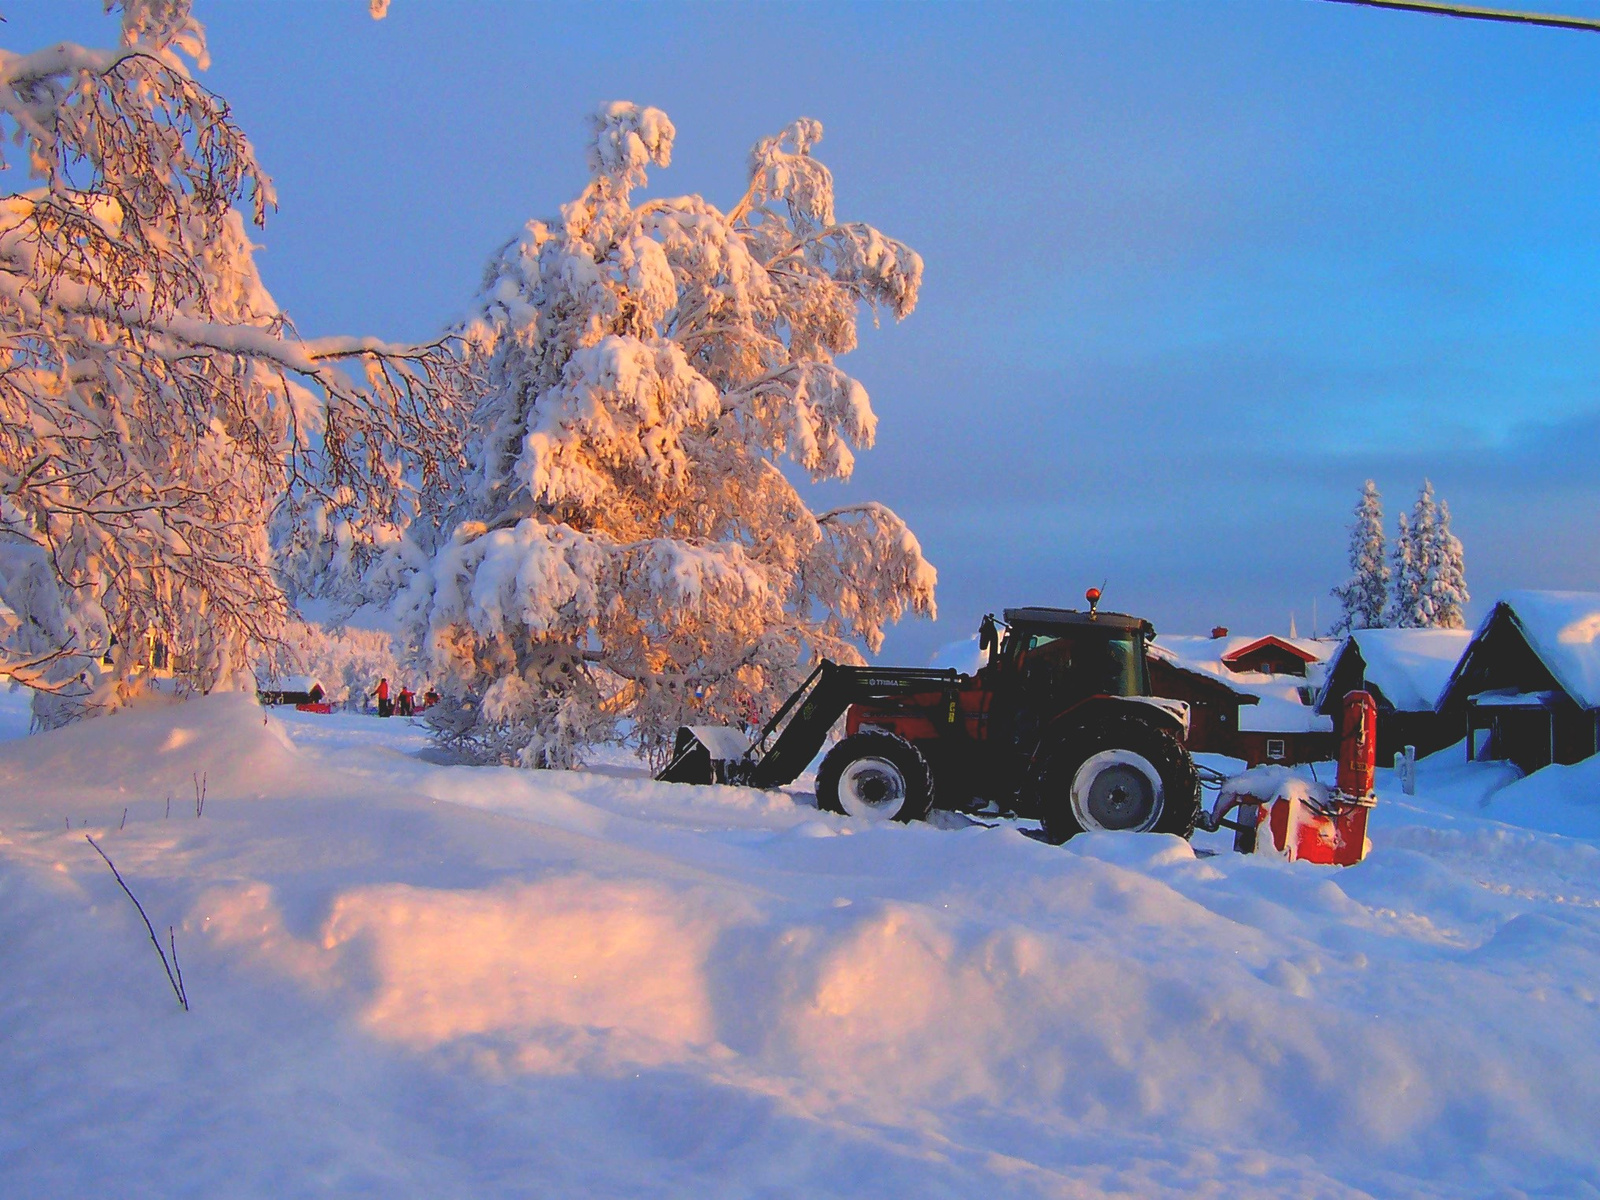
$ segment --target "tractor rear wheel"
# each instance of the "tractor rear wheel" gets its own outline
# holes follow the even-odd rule
[[[1048,840],[1058,844],[1084,831],[1162,832],[1191,837],[1197,811],[1198,777],[1191,757],[1172,730],[1130,717],[1115,717],[1065,733],[1040,751],[1032,784],[1036,808]]]
[[[841,740],[824,758],[817,773],[817,798],[819,809],[872,820],[909,822],[926,816],[933,799],[933,778],[926,759],[913,744],[893,734],[866,731]]]

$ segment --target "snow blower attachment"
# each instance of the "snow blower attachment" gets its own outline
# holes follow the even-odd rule
[[[1371,845],[1366,835],[1368,811],[1375,805],[1376,704],[1366,691],[1351,691],[1344,699],[1336,786],[1332,790],[1313,780],[1305,780],[1284,767],[1259,767],[1223,781],[1212,811],[1201,819],[1201,826],[1210,830],[1226,827],[1235,830],[1235,849],[1246,854],[1267,848],[1287,860],[1346,866],[1361,862]]]

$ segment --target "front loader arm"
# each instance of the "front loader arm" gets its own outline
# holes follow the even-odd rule
[[[954,669],[882,669],[839,665],[825,659],[774,715],[752,745],[747,757],[751,765],[749,780],[752,786],[767,788],[785,785],[799,776],[820,751],[832,726],[851,704],[943,688],[956,689],[962,677]]]
[[[798,689],[784,702],[748,748],[738,752],[725,744],[727,739],[743,742],[736,730],[688,726],[678,731],[673,758],[656,778],[665,782],[697,783],[725,782],[764,788],[780,787],[795,780],[821,749],[832,726],[851,704],[947,689],[951,705],[964,676],[954,669],[881,669],[840,665],[824,659]]]

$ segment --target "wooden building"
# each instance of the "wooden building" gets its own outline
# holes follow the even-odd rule
[[[1327,761],[1333,754],[1333,722],[1311,706],[1326,658],[1334,643],[1276,637],[1229,637],[1227,629],[1217,628],[1212,637],[1162,636],[1150,647],[1151,688],[1156,695],[1184,700],[1191,705],[1190,749],[1194,752],[1221,754],[1255,765]]]
[[[325,690],[318,680],[302,676],[288,676],[266,683],[258,683],[258,702],[264,705],[296,705],[321,703],[325,697]]]
[[[1152,645],[1148,661],[1152,693],[1157,696],[1186,702],[1190,709],[1190,725],[1187,745],[1193,752],[1218,754],[1239,758],[1239,714],[1241,706],[1258,704],[1257,696],[1232,686],[1216,674],[1186,666],[1162,647]]]
[[[1433,629],[1374,629],[1354,631],[1342,642],[1329,661],[1316,709],[1337,721],[1346,694],[1361,689],[1371,693],[1377,706],[1377,751],[1380,765],[1386,765],[1407,746],[1414,746],[1419,756],[1432,753],[1463,737],[1463,728],[1439,711],[1438,702],[1444,688],[1471,639],[1470,631]]]
[[[1439,708],[1444,718],[1465,734],[1468,759],[1511,761],[1527,773],[1553,763],[1571,764],[1600,752],[1600,593],[1517,591],[1500,599],[1471,639],[1440,697]]]
[[[1307,677],[1309,665],[1325,661],[1326,653],[1308,648],[1308,642],[1268,635],[1244,643],[1229,650],[1221,656],[1220,661],[1228,670],[1238,674],[1287,675]]]

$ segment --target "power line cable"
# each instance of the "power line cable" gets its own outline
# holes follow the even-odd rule
[[[1494,9],[1425,0],[1325,0],[1330,2],[1441,15],[1462,18],[1533,25],[1596,32],[1600,32],[1600,19],[1509,10]]]

